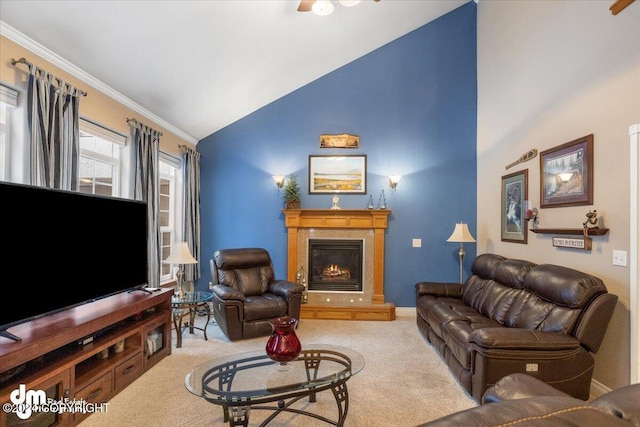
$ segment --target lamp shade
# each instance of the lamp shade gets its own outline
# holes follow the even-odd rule
[[[449,242],[457,242],[461,243],[468,242],[474,242],[476,241],[471,234],[468,228],[467,224],[461,222],[455,225],[455,229],[451,235],[447,240]]]
[[[172,264],[195,264],[198,262],[192,255],[186,242],[173,243],[171,248],[171,252],[168,258],[163,261],[163,263]]]

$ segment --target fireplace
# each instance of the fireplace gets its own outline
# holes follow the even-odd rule
[[[384,289],[384,276],[385,234],[387,227],[387,218],[392,211],[379,209],[284,209],[287,232],[287,278],[291,281],[300,281],[309,289],[307,302],[301,305],[300,318],[354,320],[395,320],[395,305],[391,302],[385,302]],[[308,284],[312,281],[310,263],[314,261],[310,255],[309,240],[318,240],[334,244],[338,241],[345,240],[352,244],[356,241],[361,245],[361,265],[343,265],[344,260],[324,259],[325,263],[320,274],[324,271],[324,285],[337,288],[336,282],[345,282],[348,276],[350,281],[358,274],[361,284],[359,290],[323,290],[311,290]],[[344,289],[354,285],[350,283],[338,283]],[[332,252],[338,252],[345,248],[334,248]]]
[[[363,292],[363,275],[364,241],[360,239],[308,239],[308,290],[313,291],[344,292]]]

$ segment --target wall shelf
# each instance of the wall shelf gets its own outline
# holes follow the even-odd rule
[[[577,235],[584,235],[584,230],[581,228],[537,228],[535,229],[530,229],[531,232],[542,234],[554,234]],[[593,228],[588,230],[588,235],[596,235],[598,236],[607,234],[609,230],[608,228]]]

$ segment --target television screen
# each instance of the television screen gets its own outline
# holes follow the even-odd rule
[[[0,309],[0,332],[26,321],[121,292],[143,287],[147,284],[147,210],[144,202],[18,184],[0,183],[0,223],[3,228],[2,238],[3,244]]]

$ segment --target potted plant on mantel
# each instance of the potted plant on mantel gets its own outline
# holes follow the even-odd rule
[[[297,175],[293,174],[290,174],[287,182],[284,188],[283,194],[283,198],[285,202],[285,209],[300,209],[300,188],[297,179]]]

